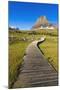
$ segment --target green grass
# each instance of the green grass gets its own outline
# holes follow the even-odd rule
[[[18,71],[18,67],[20,70],[20,67],[23,61],[23,57],[26,49],[29,43],[31,43],[31,40],[33,38],[35,39],[33,40],[40,38],[40,35],[29,35],[27,32],[23,31],[21,32],[23,33],[21,33],[14,31],[9,31],[9,38],[11,36],[15,37],[16,40],[13,39],[9,41],[9,86],[10,88],[15,81],[17,77]],[[22,40],[23,41],[18,40],[24,37],[24,38],[28,38],[30,41],[24,41]]]
[[[58,43],[58,38],[53,36],[52,37],[50,36],[46,36],[46,40],[41,44],[39,45],[45,56],[45,59],[46,57],[48,61],[49,59],[49,62],[53,65],[56,70],[58,69],[58,46],[57,41]]]
[[[57,31],[57,29],[55,30],[37,30],[33,31],[35,30],[25,31],[19,31],[21,32],[17,31],[17,33],[15,30],[11,31],[10,29],[9,34],[9,36],[13,35],[14,36],[20,38],[23,36],[29,37],[33,36],[34,31],[35,33],[35,35],[49,35],[54,36],[52,35],[57,36],[58,29]],[[33,34],[28,34],[31,33]]]
[[[14,83],[16,79],[21,65],[22,65],[23,59],[24,54],[26,49],[28,45],[28,44],[32,42],[32,38],[34,40],[39,40],[41,36],[45,36],[44,35],[46,36],[46,41],[41,44],[40,43],[40,48],[41,48],[45,56],[52,64],[55,68],[57,71],[57,64],[58,66],[57,61],[57,30],[49,31],[51,30],[37,30],[33,32],[35,33],[34,35],[32,30],[28,31],[20,31],[22,32],[17,31],[17,33],[14,29],[14,31],[9,31],[9,37],[13,36],[15,39],[13,39],[9,40],[9,87],[11,87],[13,83]],[[28,41],[24,41],[22,40],[23,41],[18,40],[24,37],[24,38],[28,38]],[[33,34],[30,34],[31,33]]]
[[[16,42],[18,43],[14,43],[10,45],[9,46],[9,86],[11,87],[13,82],[14,82],[17,76],[19,67],[21,66],[23,59],[23,58],[25,51],[26,48],[29,43],[30,42]]]

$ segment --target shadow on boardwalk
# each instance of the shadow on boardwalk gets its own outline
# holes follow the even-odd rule
[[[39,86],[37,87],[46,86],[55,86],[56,85],[57,87],[58,83],[58,74],[57,73],[47,60],[46,61],[43,55],[37,46],[37,44],[44,41],[45,39],[46,38],[41,38],[41,40],[39,41],[35,41],[30,44],[27,48],[26,50],[26,54],[23,59],[24,59],[23,65],[22,66],[20,70],[21,70],[21,71],[18,77],[16,82],[14,83],[13,88],[26,87],[35,87]]]

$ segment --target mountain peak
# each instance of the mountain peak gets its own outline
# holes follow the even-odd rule
[[[38,28],[42,26],[42,27],[46,27],[51,25],[48,20],[46,16],[40,16],[36,21],[35,26],[34,24],[33,29],[36,28]]]

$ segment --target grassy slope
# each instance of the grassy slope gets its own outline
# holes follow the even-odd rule
[[[58,66],[58,54],[56,53],[58,53],[57,49],[58,49],[57,41],[57,37],[52,36],[51,38],[51,36],[47,36],[46,39],[46,41],[41,44],[40,43],[40,47],[44,54],[47,59],[48,60],[49,60],[52,65],[53,65],[56,70],[57,70]]]
[[[41,39],[39,38],[43,35],[46,35],[47,37],[46,41],[45,42],[40,45],[42,46],[40,46],[46,57],[46,58],[50,57],[48,58],[54,59],[54,64],[53,62],[54,67],[57,67],[57,40],[56,36],[57,34],[56,30],[52,31],[48,31],[47,29],[47,31],[43,30],[44,31],[40,30],[36,30],[38,31],[34,31],[37,33],[35,35],[31,34],[28,34],[26,31],[21,33],[15,32],[9,32],[9,36],[13,35],[14,36],[17,38],[17,41],[13,41],[13,43],[11,44],[9,44],[9,86],[11,86],[11,85],[15,80],[17,76],[18,72],[19,71],[17,71],[20,66],[21,66],[23,59],[23,58],[25,51],[26,48],[31,41],[20,41],[18,40],[23,37],[25,38],[28,38],[30,40],[33,38],[35,39],[33,40],[39,39]],[[50,53],[51,49],[54,54],[52,55],[51,51]],[[50,37],[51,36],[47,34],[51,34],[52,36]],[[53,39],[53,34],[55,38]],[[30,32],[32,32],[31,30]],[[46,52],[47,51],[49,52]]]
[[[16,37],[17,40],[13,41],[15,40],[11,41],[9,41],[10,45],[9,43],[9,86],[10,88],[16,79],[18,73],[17,69],[18,71],[18,69],[21,65],[23,61],[23,58],[25,51],[26,48],[31,41],[19,41],[19,39],[24,38],[22,37],[27,38],[30,40],[33,38],[34,38],[34,40],[39,38],[40,40],[40,34],[38,35],[34,35],[32,34],[30,35],[25,31],[21,33],[13,31],[9,31],[9,38],[11,36]],[[11,44],[11,42],[12,42],[12,43]]]
[[[15,80],[17,76],[18,72],[17,74],[17,71],[21,64],[23,60],[22,58],[23,58],[25,51],[26,48],[29,43],[27,42],[19,42],[9,45],[9,80],[10,84],[9,82],[10,86],[11,86],[11,85]]]

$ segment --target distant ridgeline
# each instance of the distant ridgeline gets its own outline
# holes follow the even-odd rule
[[[40,16],[37,20],[35,24],[32,28],[33,29],[53,29],[57,28],[57,26],[50,23],[49,22],[46,16]]]
[[[11,27],[9,26],[9,30],[19,30],[18,26],[17,28],[13,27]]]
[[[33,30],[37,30],[37,29],[39,30],[42,29],[40,30],[45,29],[50,29],[51,30],[58,29],[58,26],[49,22],[46,16],[40,16],[36,21],[34,25],[32,27],[30,31]],[[21,30],[17,27],[9,26],[9,30],[16,31],[24,31],[22,30]],[[27,31],[27,30],[26,29],[26,31]]]

